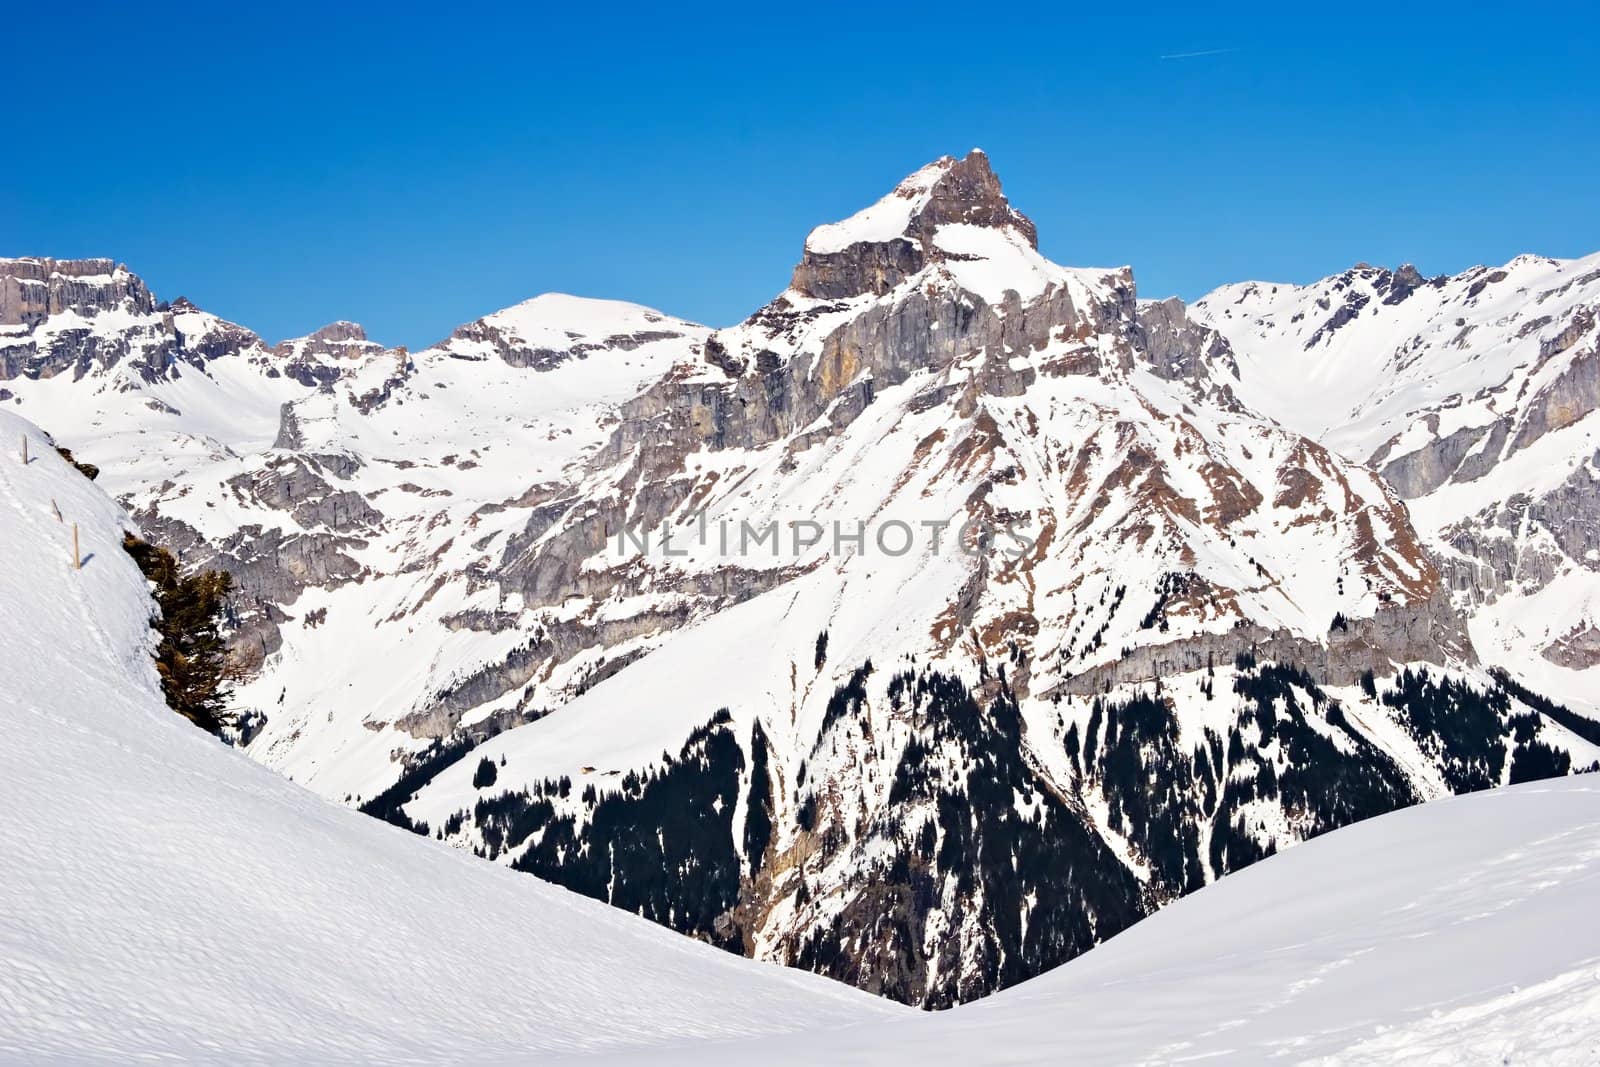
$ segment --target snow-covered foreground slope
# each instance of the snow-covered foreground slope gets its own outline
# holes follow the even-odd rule
[[[1100,1063],[1244,1062],[1593,1064],[1600,1061],[1600,927],[1592,920],[1600,889],[1600,779],[1579,776],[1440,801],[1388,815],[1306,843],[1191,895],[1050,974],[953,1011],[791,1038],[664,1050],[649,1063]]]
[[[9,550],[0,575],[0,1030],[0,1060],[136,1059],[411,1062],[522,1060],[538,1054],[688,1038],[726,1038],[883,1017],[894,1006],[813,976],[744,961],[579,896],[481,862],[321,800],[187,724],[163,705],[148,654],[148,594],[142,577],[119,545],[126,520],[118,507],[50,450],[43,435],[14,416],[0,414],[0,538]],[[86,566],[70,568],[72,521],[79,523]],[[33,462],[23,468],[14,445],[31,435]]]

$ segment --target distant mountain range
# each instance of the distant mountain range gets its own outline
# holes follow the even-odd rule
[[[1568,263],[1530,257],[1441,279],[1362,266],[1306,287],[1242,282],[1195,302],[1138,300],[1131,270],[1064,268],[1044,259],[981,151],[924,166],[863,212],[811,232],[788,287],[742,323],[716,331],[633,305],[549,294],[476,320],[427,350],[384,349],[347,322],[275,346],[182,300],[167,305],[112,260],[0,259],[0,409],[28,417],[92,464],[148,537],[235,578],[231,642],[244,668],[235,738],[251,756],[325,795],[740,953],[813,970],[908,1004],[944,1008],[1023,981],[1088,949],[1178,897],[1307,837],[1423,800],[1594,767],[1600,759],[1600,442],[1600,255]]]

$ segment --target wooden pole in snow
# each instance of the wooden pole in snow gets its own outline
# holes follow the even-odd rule
[[[73,522],[73,565],[75,570],[81,570],[82,565],[80,555],[79,533],[78,524]]]
[[[25,467],[29,463],[28,444],[28,439],[26,434],[22,434],[22,447],[21,451],[22,463]]]

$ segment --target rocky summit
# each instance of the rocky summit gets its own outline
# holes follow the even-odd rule
[[[1196,302],[1139,300],[1130,268],[1063,267],[1048,260],[981,151],[931,162],[852,217],[811,231],[787,287],[741,323],[714,330],[635,305],[549,293],[484,317],[419,351],[384,348],[347,321],[274,345],[185,301],[164,304],[112,260],[0,259],[0,403],[52,431],[184,565],[230,572],[229,641],[242,677],[228,736],[251,756],[333,799],[736,952],[818,972],[910,1004],[939,1008],[987,995],[1074,957],[1173,900],[1292,844],[1364,818],[1448,794],[1584,770],[1600,761],[1594,670],[1600,669],[1600,446],[1594,441],[1600,261],[1528,258],[1443,278],[1363,266],[1309,286],[1238,283]]]

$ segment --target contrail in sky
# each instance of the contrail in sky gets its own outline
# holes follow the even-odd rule
[[[1184,52],[1159,56],[1160,60],[1174,60],[1218,55],[1232,53],[1240,50],[1235,47]]]

